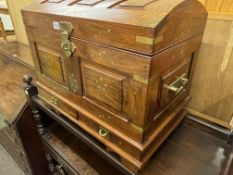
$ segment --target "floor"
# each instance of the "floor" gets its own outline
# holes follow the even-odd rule
[[[25,175],[18,165],[17,164],[12,158],[0,144],[0,168],[1,166],[0,171],[0,175]]]

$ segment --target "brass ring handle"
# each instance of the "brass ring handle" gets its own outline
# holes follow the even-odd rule
[[[103,137],[108,137],[109,135],[109,131],[105,130],[107,129],[101,128],[99,130],[99,135]]]

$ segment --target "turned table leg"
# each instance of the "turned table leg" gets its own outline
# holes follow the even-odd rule
[[[24,83],[24,90],[30,107],[39,135],[42,136],[46,133],[46,129],[42,121],[42,118],[40,112],[36,106],[36,105],[33,104],[32,97],[39,94],[38,93],[37,87],[32,84],[32,77],[26,75],[23,79]],[[43,149],[43,151],[41,153],[45,154],[40,158],[48,160],[47,161],[47,169],[51,170],[50,171],[49,175],[50,174],[54,171],[55,167],[53,163],[52,159],[50,155],[44,152],[43,146],[42,142],[41,137],[39,137],[41,144],[39,149]],[[38,152],[35,147],[35,151],[33,152]],[[39,160],[42,161],[44,160]],[[32,161],[34,161],[33,159]],[[47,175],[46,173],[45,175]]]

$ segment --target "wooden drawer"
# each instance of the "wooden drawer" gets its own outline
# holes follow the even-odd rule
[[[49,108],[56,109],[58,111],[62,111],[64,115],[69,117],[69,116],[65,114],[68,113],[71,108],[71,111],[72,115],[77,115],[77,117],[75,117],[71,118],[76,120],[71,120],[75,123],[77,123],[80,114],[82,114],[95,121],[100,124],[104,122],[106,125],[110,125],[113,128],[120,131],[123,134],[130,138],[130,140],[133,140],[139,143],[141,143],[142,135],[141,136],[142,131],[132,124],[129,120],[114,113],[105,111],[104,109],[98,106],[93,105],[90,101],[83,97],[76,97],[71,100],[66,98],[65,97],[73,95],[70,93],[66,95],[68,96],[64,95],[64,100],[63,98],[59,101],[63,102],[67,106],[64,110],[65,106],[58,107],[53,105],[49,102],[52,97],[61,97],[60,93],[61,94],[66,94],[67,92],[68,91],[63,91],[59,88],[49,89],[41,83],[38,83],[37,86],[38,86],[39,94],[40,98],[47,102]],[[46,98],[46,96],[49,96],[46,101],[45,96]],[[70,106],[69,104],[67,107],[68,102],[70,102]],[[76,114],[73,113],[75,112]]]
[[[141,152],[140,150],[129,143],[128,143],[114,134],[115,133],[112,133],[100,125],[82,115],[79,116],[80,124],[84,127],[82,128],[86,128],[87,133],[88,132],[99,140],[103,142],[108,149],[112,150],[116,153],[118,153],[120,151],[115,151],[114,149],[116,148],[118,150],[118,149],[122,150],[120,152],[124,152],[124,154],[128,154],[134,158],[138,160],[140,160],[141,155],[140,152]]]
[[[60,99],[47,92],[41,88],[38,88],[38,91],[39,97],[47,103],[50,105],[48,107],[53,110],[62,114],[69,118],[77,119],[77,114],[76,110],[71,107],[64,102]]]

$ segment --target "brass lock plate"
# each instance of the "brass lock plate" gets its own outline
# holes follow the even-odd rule
[[[59,26],[61,34],[62,39],[61,48],[63,50],[64,54],[67,58],[70,58],[74,52],[76,48],[74,43],[70,41],[70,36],[74,28],[73,27],[72,23],[63,21],[62,20],[59,24]]]
[[[75,44],[74,43],[69,41],[70,40],[63,40],[61,45],[61,49],[62,48],[64,53],[67,58],[70,58],[71,56],[74,52],[76,48]]]
[[[72,23],[64,21],[61,21],[59,24],[59,26],[61,33],[63,36],[67,36],[68,37],[64,39],[69,39],[69,37],[71,34],[74,28],[72,24]]]

